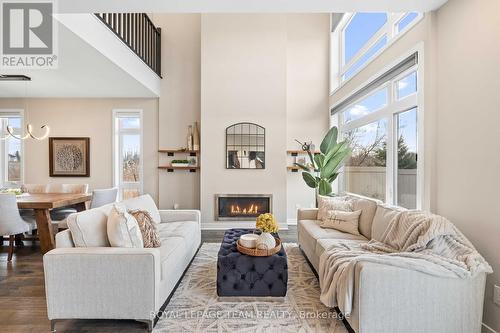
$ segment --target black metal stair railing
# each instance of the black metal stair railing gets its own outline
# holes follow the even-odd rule
[[[95,15],[112,31],[141,59],[161,78],[161,28],[155,27],[146,13],[96,13]]]

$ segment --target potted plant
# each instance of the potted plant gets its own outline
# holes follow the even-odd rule
[[[187,160],[172,160],[171,162],[171,166],[174,167],[188,167],[189,165],[189,161]]]
[[[347,157],[352,153],[347,140],[337,142],[338,132],[337,127],[332,127],[327,133],[321,143],[319,153],[314,153],[311,149],[311,144],[303,144],[303,150],[307,152],[310,160],[310,165],[295,163],[294,164],[303,170],[302,177],[307,185],[315,190],[317,194],[325,196],[332,196],[332,182],[338,177],[338,171]]]
[[[276,241],[274,237],[271,233],[275,233],[279,230],[279,226],[274,216],[270,213],[266,213],[258,216],[256,222],[256,228],[262,232],[258,239],[257,238],[256,245],[257,249],[265,249],[269,250],[274,248],[276,245]]]

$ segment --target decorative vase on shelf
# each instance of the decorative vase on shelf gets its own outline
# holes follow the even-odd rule
[[[190,124],[188,127],[187,144],[187,148],[189,151],[193,150],[193,134],[192,127]]]
[[[199,151],[200,149],[200,138],[199,133],[198,124],[199,123],[195,122],[193,128],[193,150],[195,151]]]
[[[269,250],[273,249],[276,245],[276,241],[274,237],[271,233],[266,232],[262,232],[258,239],[257,238],[256,245],[257,249],[268,250]]]

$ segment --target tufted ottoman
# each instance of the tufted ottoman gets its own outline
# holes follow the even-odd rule
[[[223,241],[218,254],[217,269],[217,292],[218,296],[238,296],[263,297],[267,296],[276,297],[282,297],[286,295],[287,289],[288,274],[287,257],[283,246],[277,254],[267,257],[255,257],[242,254],[237,250],[236,242],[242,234],[251,233],[254,229],[230,229],[225,232]]]

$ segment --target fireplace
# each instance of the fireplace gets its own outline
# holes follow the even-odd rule
[[[268,213],[272,213],[272,195],[268,194],[219,194],[215,196],[215,221],[230,221],[253,220],[261,214]]]

